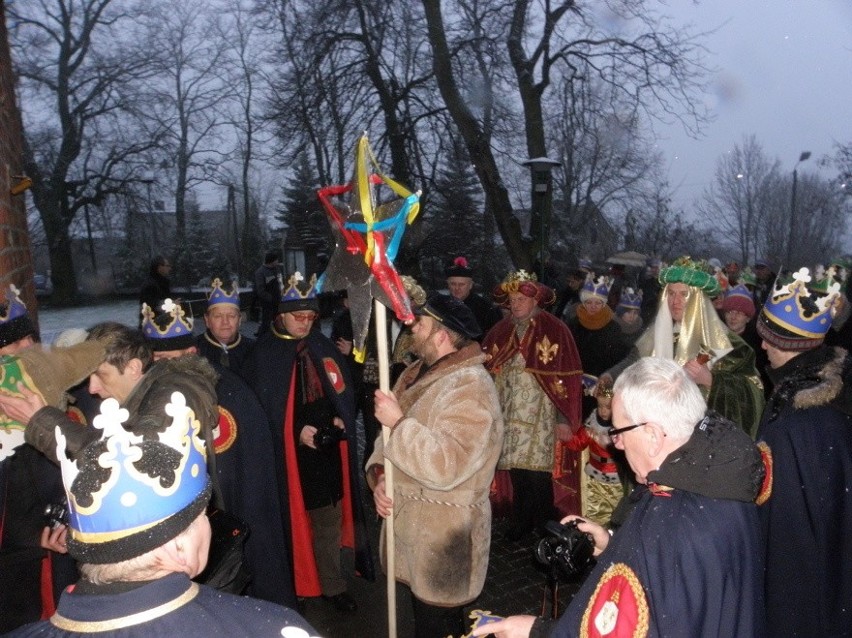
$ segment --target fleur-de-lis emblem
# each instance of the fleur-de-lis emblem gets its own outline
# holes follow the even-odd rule
[[[536,352],[537,350],[539,360],[545,365],[552,361],[558,352],[559,344],[556,343],[552,344],[551,343],[546,335],[536,344]]]

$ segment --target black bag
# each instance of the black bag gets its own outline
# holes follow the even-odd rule
[[[244,545],[250,533],[249,525],[232,514],[213,507],[208,514],[212,532],[207,567],[193,580],[224,592],[242,595],[251,581],[251,575],[243,563]]]

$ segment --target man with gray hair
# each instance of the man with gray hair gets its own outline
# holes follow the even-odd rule
[[[629,497],[633,508],[623,526],[613,536],[600,525],[572,515],[562,522],[577,521],[578,529],[593,536],[597,564],[557,623],[530,616],[515,616],[475,629],[473,636],[495,635],[499,638],[535,636],[617,635],[764,636],[763,564],[755,499],[764,478],[764,466],[757,447],[739,426],[707,410],[701,391],[679,364],[659,358],[643,358],[625,370],[614,384],[611,442],[624,452],[639,485]]]

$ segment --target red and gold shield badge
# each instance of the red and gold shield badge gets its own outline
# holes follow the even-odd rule
[[[335,360],[331,358],[323,358],[323,364],[326,374],[330,381],[335,391],[339,394],[345,390],[345,383],[343,375]]]
[[[214,449],[216,454],[220,454],[228,450],[233,444],[237,437],[237,424],[235,419],[231,413],[220,405],[218,408],[219,416],[218,423],[214,431]]]
[[[582,619],[580,634],[581,638],[642,638],[648,635],[649,627],[649,608],[645,593],[635,572],[624,563],[616,563],[604,572],[589,602]]]

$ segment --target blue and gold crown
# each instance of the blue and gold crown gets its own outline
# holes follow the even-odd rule
[[[216,277],[211,284],[211,289],[207,296],[208,300],[207,305],[208,309],[219,304],[229,304],[240,308],[240,301],[237,281],[232,282],[231,287],[231,291],[227,292],[223,287],[222,281]]]
[[[609,294],[611,282],[609,278],[605,276],[595,277],[593,273],[589,273],[587,276],[580,294],[582,301],[592,298],[597,298],[606,302]]]
[[[206,465],[206,447],[200,436],[201,425],[181,392],[173,392],[163,411],[171,418],[171,424],[154,439],[133,434],[121,425],[130,415],[112,398],[105,400],[92,425],[102,431],[102,439],[88,446],[76,462],[66,457],[66,440],[60,427],[56,428],[57,451],[68,502],[70,534],[67,547],[73,556],[83,562],[97,563],[118,562],[141,555],[161,545],[183,531],[205,508],[211,491]]]
[[[833,315],[836,311],[839,303],[840,283],[833,280],[813,283],[808,268],[802,268],[793,274],[791,281],[784,283],[777,279],[772,292],[764,304],[757,326],[760,336],[772,345],[784,350],[804,350],[820,345],[831,326]]]
[[[623,290],[619,300],[618,308],[637,310],[640,310],[641,308],[643,294],[641,290],[636,292],[631,288],[628,287]]]
[[[311,276],[310,280],[306,281],[304,276],[297,270],[288,280],[288,286],[283,290],[278,309],[279,313],[307,310],[319,311],[319,306],[317,298],[317,278],[315,274]]]
[[[187,317],[185,312],[181,306],[170,299],[166,299],[162,305],[162,312],[156,316],[153,309],[142,303],[142,330],[144,335],[150,342],[152,348],[156,351],[184,349],[194,345],[193,328],[193,317]]]
[[[30,319],[26,306],[20,297],[20,291],[11,283],[5,291],[6,303],[0,307],[0,347],[6,346],[35,333],[35,328]]]

